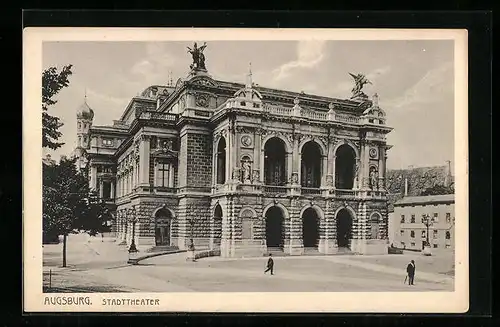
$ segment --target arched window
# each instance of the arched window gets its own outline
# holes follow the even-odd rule
[[[322,155],[321,150],[317,143],[310,141],[303,146],[301,156],[301,186],[315,188],[319,188],[321,183],[321,165]]]
[[[284,143],[280,138],[274,137],[265,142],[264,164],[265,184],[268,185],[284,186],[286,183],[286,148]]]
[[[451,235],[450,231],[446,231],[446,236],[445,236],[447,240],[450,240],[451,239]]]
[[[218,143],[216,157],[216,166],[217,164],[216,173],[216,180],[217,184],[224,184],[226,180],[226,142],[224,137],[221,137]]]
[[[338,189],[352,189],[354,185],[354,180],[356,172],[356,155],[354,149],[350,146],[346,144],[342,144],[336,151],[335,166],[335,187]]]
[[[410,232],[410,237],[413,238],[415,238],[415,232],[413,231]]]

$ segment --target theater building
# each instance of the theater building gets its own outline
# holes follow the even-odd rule
[[[110,126],[96,126],[92,124],[94,111],[85,103],[78,112],[79,164],[88,166],[90,187],[115,208],[115,229],[118,240],[123,244],[130,244],[133,237],[140,252],[160,247],[177,247],[185,250],[192,239],[197,249],[215,249],[223,257],[260,256],[271,251],[291,255],[299,255],[310,252],[331,254],[344,251],[362,254],[387,254],[388,238],[388,218],[385,179],[387,152],[386,136],[392,129],[386,125],[386,116],[378,104],[377,95],[370,99],[361,92],[349,99],[340,99],[255,86],[250,70],[244,84],[215,80],[204,67],[195,61],[186,78],[179,79],[175,85],[151,86],[131,100],[121,116]]]

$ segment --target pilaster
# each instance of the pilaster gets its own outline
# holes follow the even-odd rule
[[[145,186],[149,186],[149,177],[150,155],[150,135],[141,135],[140,145],[139,146],[140,156],[139,161],[140,159],[140,171],[139,180],[140,184]]]

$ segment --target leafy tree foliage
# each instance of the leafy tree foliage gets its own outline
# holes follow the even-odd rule
[[[85,231],[91,235],[93,235],[106,230],[105,222],[109,219],[110,214],[104,203],[99,201],[94,193],[90,192],[86,173],[77,171],[75,163],[76,158],[68,159],[62,157],[58,164],[50,165],[43,164],[43,230],[45,235],[63,235],[63,266],[66,267],[66,239],[69,234]]]
[[[62,142],[57,142],[62,135],[59,129],[63,124],[58,117],[49,115],[47,111],[49,106],[56,104],[58,102],[54,98],[59,92],[60,90],[69,85],[69,77],[72,73],[71,69],[73,65],[64,66],[59,73],[54,66],[44,70],[42,77],[42,146],[55,150],[65,144]]]

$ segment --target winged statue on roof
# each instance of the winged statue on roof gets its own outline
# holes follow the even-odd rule
[[[367,98],[367,96],[363,91],[362,93],[362,88],[367,84],[372,84],[366,77],[365,75],[361,74],[355,74],[349,73],[350,76],[354,79],[355,85],[352,90],[351,89],[352,94],[351,98]]]
[[[198,47],[196,42],[194,42],[193,48],[187,47],[188,51],[188,53],[191,53],[193,61],[193,62],[190,66],[191,70],[192,69],[206,70],[205,63],[205,57],[203,53],[203,52],[206,47],[206,42],[200,47]]]

